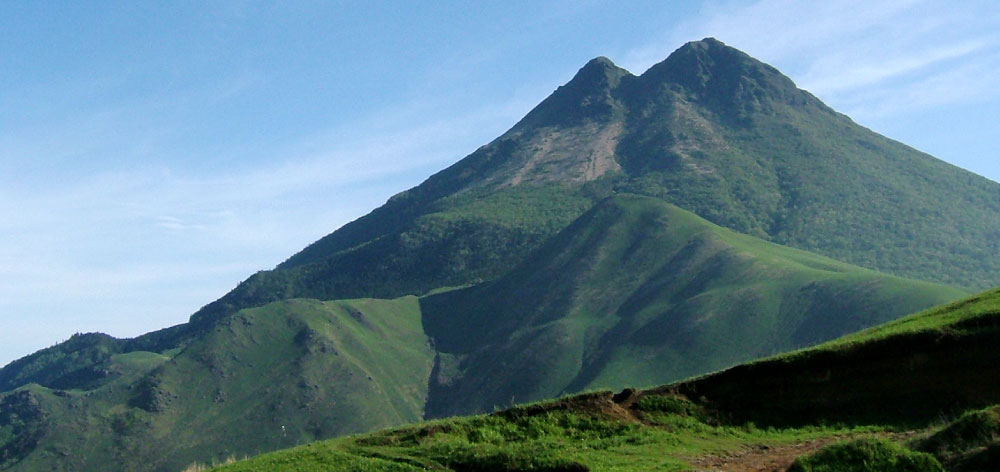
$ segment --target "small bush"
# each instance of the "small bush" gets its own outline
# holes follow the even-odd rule
[[[994,407],[987,409],[968,412],[955,421],[933,435],[917,444],[916,449],[933,454],[940,460],[946,460],[963,454],[972,449],[984,447],[1000,439],[1000,407]]]
[[[673,395],[644,395],[635,403],[638,410],[650,413],[658,413],[671,414],[691,417],[706,422],[710,419],[704,408],[692,402],[685,397]]]
[[[790,472],[945,472],[940,463],[930,454],[913,451],[883,439],[862,439],[854,441],[836,444],[827,447],[814,454],[798,458],[788,470]]]

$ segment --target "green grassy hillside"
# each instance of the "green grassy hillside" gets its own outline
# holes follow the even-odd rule
[[[473,412],[590,389],[662,383],[826,340],[963,296],[961,290],[887,276],[805,252],[775,245],[716,226],[690,213],[654,198],[620,195],[605,200],[554,237],[509,274],[494,282],[422,298],[424,325],[439,351],[427,414],[439,416]]]
[[[420,325],[419,307],[415,296],[395,300],[360,300],[329,302],[295,299],[243,311],[216,324],[210,331],[180,351],[159,353],[139,351],[112,355],[105,368],[110,372],[98,386],[67,390],[31,384],[2,395],[4,415],[0,415],[0,468],[19,470],[178,470],[195,461],[261,452],[326,437],[421,420],[433,354]]]
[[[338,470],[394,471],[398,470],[589,471],[698,470],[775,470],[795,465],[795,470],[928,471],[990,470],[994,466],[1000,430],[996,408],[975,410],[1000,401],[1000,385],[988,380],[1000,378],[1000,350],[969,351],[969,346],[995,345],[1000,339],[1000,289],[816,347],[737,367],[697,379],[643,391],[597,392],[521,406],[489,415],[439,420],[365,435],[335,439],[268,454],[216,469],[223,472]],[[909,385],[924,384],[931,378],[940,386],[920,402],[920,408],[884,408],[895,403],[913,407]],[[853,404],[836,402],[848,388],[855,392]],[[831,355],[859,369],[830,366]],[[796,396],[791,413],[777,405]],[[764,415],[752,410],[764,406]],[[889,384],[901,386],[896,389],[883,388]]]
[[[792,424],[827,417],[831,420],[878,421],[930,421],[941,413],[959,413],[965,409],[1000,402],[1000,377],[998,373],[996,341],[1000,328],[1000,290],[994,290],[962,301],[930,310],[803,351],[730,369],[721,373],[681,384],[678,391],[699,395],[746,420],[783,424]],[[889,375],[894,370],[901,370],[905,375]]]

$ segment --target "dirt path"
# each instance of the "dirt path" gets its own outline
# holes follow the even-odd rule
[[[696,470],[708,472],[772,472],[785,471],[794,461],[797,457],[814,452],[834,442],[863,437],[872,436],[872,434],[847,434],[821,438],[790,444],[745,446],[740,449],[719,454],[699,457],[691,461]],[[917,431],[881,434],[876,435],[895,441],[904,441],[916,435]]]

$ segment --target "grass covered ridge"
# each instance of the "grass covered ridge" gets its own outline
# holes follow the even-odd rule
[[[997,317],[1000,313],[1000,288],[991,290],[945,305],[935,307],[825,343],[817,347],[817,349],[841,349],[852,344],[862,344],[894,336],[907,335],[936,334],[941,335],[969,333],[987,328],[1000,322]]]
[[[1000,334],[1000,290],[991,290],[967,299],[920,313],[811,348],[735,367],[719,373],[687,381],[676,386],[677,391],[704,397],[726,411],[743,419],[776,424],[802,424],[824,419],[875,422],[927,422],[941,414],[952,415],[1000,402],[1000,360],[995,346]]]

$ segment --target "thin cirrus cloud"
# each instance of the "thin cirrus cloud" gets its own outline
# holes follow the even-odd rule
[[[910,74],[916,74],[947,61],[963,59],[987,49],[992,44],[984,39],[977,39],[943,47],[935,47],[914,53],[891,56],[877,61],[869,60],[858,63],[856,59],[852,59],[836,56],[814,62],[800,80],[813,92],[823,95],[835,95],[874,85]],[[854,62],[854,66],[843,69],[847,62]]]
[[[904,78],[902,83],[896,80],[887,79],[883,87],[859,87],[836,95],[841,107],[850,114],[868,117],[889,117],[902,114],[912,110],[980,102],[997,98],[1000,94],[996,89],[994,79],[1000,72],[1000,53],[980,58],[976,62],[959,64],[937,70],[910,78]]]
[[[643,70],[662,58],[663,51],[690,40],[712,35],[765,61],[776,61],[815,52],[819,49],[828,50],[843,46],[848,38],[861,35],[875,28],[884,27],[888,20],[918,2],[908,1],[867,2],[852,0],[833,0],[826,2],[803,2],[791,0],[762,0],[754,2],[706,2],[700,12],[649,44],[627,52],[624,63],[637,71]]]
[[[1000,67],[995,52],[1000,41],[995,31],[1000,30],[1000,8],[991,2],[969,2],[961,4],[916,0],[874,2],[851,0],[834,0],[826,2],[801,2],[789,0],[762,0],[750,4],[723,2],[710,3],[697,15],[657,41],[627,53],[625,64],[634,70],[643,70],[657,60],[664,49],[694,38],[714,36],[776,66],[795,80],[799,86],[814,93],[838,109],[862,120],[909,112],[917,109],[965,102],[971,98],[995,98],[1000,92],[982,78],[1000,76]]]

